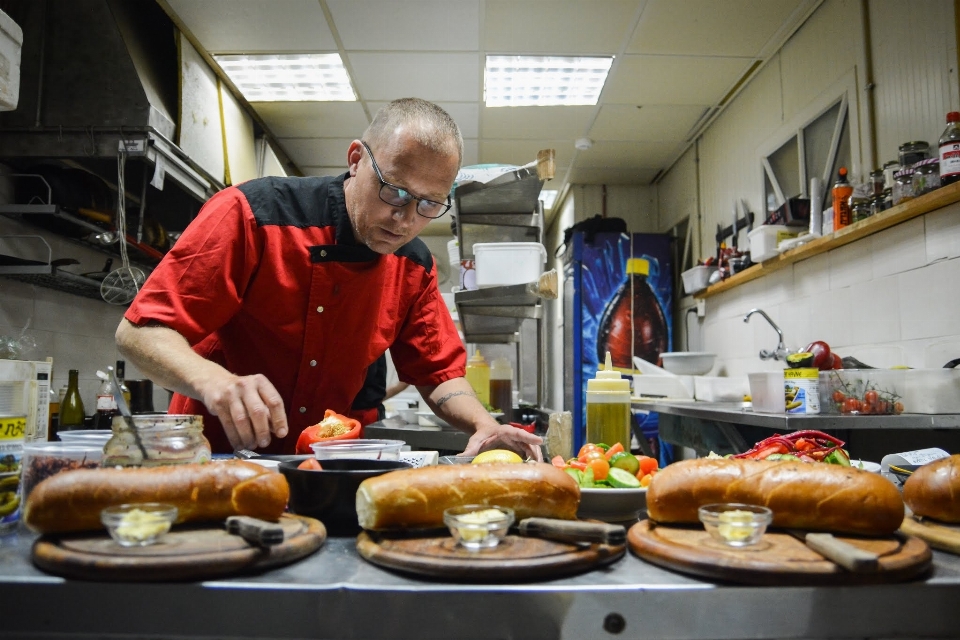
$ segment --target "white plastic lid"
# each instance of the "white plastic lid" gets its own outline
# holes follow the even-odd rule
[[[587,381],[587,393],[621,394],[625,394],[625,401],[629,402],[630,386],[630,381],[622,377],[620,373],[613,369],[611,354],[607,351],[603,368],[598,368],[595,378]]]

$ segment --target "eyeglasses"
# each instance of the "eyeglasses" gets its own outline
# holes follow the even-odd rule
[[[416,213],[424,217],[433,219],[442,217],[451,207],[450,197],[448,195],[446,204],[415,196],[405,189],[385,181],[370,149],[366,142],[360,141],[369,155],[377,177],[380,183],[379,198],[386,203],[398,207],[404,207],[413,200],[417,200]]]

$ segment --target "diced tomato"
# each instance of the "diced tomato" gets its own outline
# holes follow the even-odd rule
[[[566,462],[561,455],[557,455],[550,461],[554,466],[560,469],[563,469],[567,467],[567,463]]]
[[[602,456],[598,458],[594,458],[587,461],[587,467],[593,470],[594,478],[596,480],[604,480],[608,476],[610,469],[609,462]]]
[[[316,458],[308,458],[299,464],[297,468],[303,470],[317,470],[315,471],[323,470],[322,466]]]
[[[624,451],[624,446],[619,442],[617,442],[609,448],[606,452],[605,456],[608,461],[616,454]]]
[[[577,460],[569,460],[569,466],[578,470],[585,471],[587,467],[587,463]]]
[[[794,448],[798,451],[805,451],[816,448],[815,444],[803,438],[799,438],[794,444]]]
[[[647,456],[642,456],[637,456],[639,467],[638,475],[641,476],[650,474],[659,468],[658,461],[654,458]]]
[[[586,453],[591,450],[596,450],[600,448],[597,445],[592,443],[585,443],[578,452],[577,457],[579,460]]]

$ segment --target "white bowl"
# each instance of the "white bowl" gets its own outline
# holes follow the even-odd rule
[[[661,353],[663,368],[672,373],[679,375],[704,375],[710,372],[714,365],[716,355],[712,353],[702,352],[670,352],[668,353]]]

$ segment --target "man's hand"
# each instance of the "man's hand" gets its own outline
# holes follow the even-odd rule
[[[540,437],[510,425],[504,425],[493,423],[480,426],[469,440],[463,455],[476,455],[482,451],[494,448],[505,448],[519,452],[526,457],[542,462],[543,458],[540,444],[544,441]]]
[[[253,449],[267,447],[271,440],[271,433],[281,438],[287,435],[288,427],[283,402],[279,393],[264,375],[238,376],[229,374],[222,377],[215,377],[198,389],[202,403],[221,421],[226,436],[235,450],[243,448]]]

